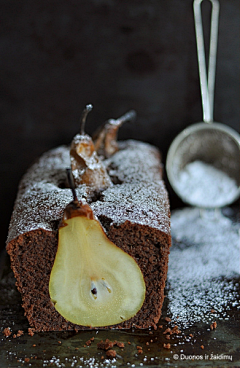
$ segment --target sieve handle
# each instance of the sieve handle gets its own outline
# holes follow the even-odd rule
[[[206,69],[206,63],[203,32],[202,19],[201,4],[203,0],[194,0],[193,4],[195,23],[196,36],[197,50],[199,71],[201,94],[202,98],[203,116],[203,122],[209,123],[213,121],[214,90],[215,82],[216,58],[217,48],[218,28],[219,8],[219,4],[218,0],[209,0],[212,5],[211,21],[210,36],[209,57],[208,62],[208,77]]]

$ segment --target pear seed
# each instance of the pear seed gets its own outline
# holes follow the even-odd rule
[[[109,293],[111,293],[112,292],[110,288],[107,284],[104,278],[102,278],[103,282],[102,283],[105,288],[106,288]]]
[[[97,290],[98,289],[94,288],[91,290],[92,294],[96,295],[97,294]]]

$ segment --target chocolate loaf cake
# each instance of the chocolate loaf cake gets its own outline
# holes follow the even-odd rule
[[[155,328],[159,320],[164,297],[164,290],[167,273],[169,249],[171,244],[170,227],[170,213],[168,197],[162,178],[162,167],[158,150],[151,145],[136,141],[131,140],[119,142],[118,150],[111,157],[102,159],[104,166],[111,180],[112,184],[102,191],[94,194],[88,192],[88,185],[82,184],[75,189],[79,200],[84,200],[91,208],[96,218],[101,224],[109,240],[135,260],[142,273],[146,288],[145,298],[141,308],[132,318],[108,328]],[[58,246],[58,238],[59,226],[65,209],[72,199],[72,193],[66,182],[66,167],[70,167],[69,147],[61,146],[46,153],[30,168],[21,181],[10,224],[7,242],[7,251],[10,256],[11,264],[16,280],[16,284],[22,297],[23,307],[31,327],[38,331],[82,330],[90,327],[76,324],[68,321],[56,310],[49,294],[49,281]]]

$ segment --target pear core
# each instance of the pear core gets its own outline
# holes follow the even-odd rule
[[[92,327],[108,326],[118,324],[133,317],[141,308],[145,298],[146,288],[142,273],[136,261],[129,255],[118,247],[108,239],[100,223],[95,219],[91,219],[84,216],[76,216],[63,221],[64,226],[60,227],[59,232],[58,248],[50,277],[49,288],[50,297],[57,311],[67,320],[75,324]]]

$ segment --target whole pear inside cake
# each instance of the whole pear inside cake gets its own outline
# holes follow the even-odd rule
[[[145,284],[141,270],[134,259],[108,239],[100,223],[94,217],[93,212],[88,204],[80,204],[76,198],[66,208],[62,222],[59,229],[58,242],[58,248],[50,277],[49,290],[51,299],[56,309],[66,320],[79,325],[93,327],[105,326],[117,324],[129,319],[135,315],[141,307],[145,298]]]

